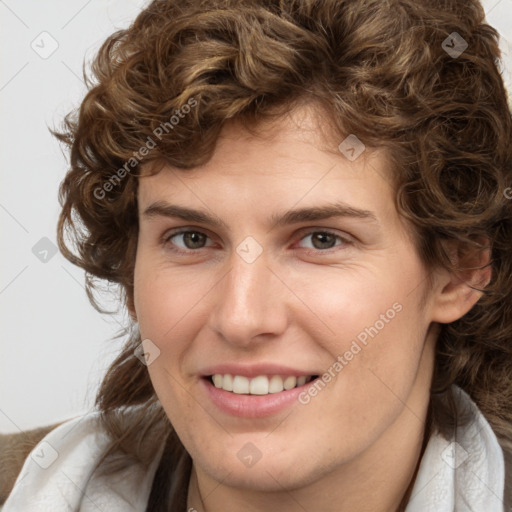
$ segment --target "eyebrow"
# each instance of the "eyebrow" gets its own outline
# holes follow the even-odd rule
[[[274,214],[269,217],[269,224],[272,229],[291,224],[309,221],[314,221],[340,217],[345,217],[366,220],[379,224],[377,217],[372,211],[352,207],[342,202],[332,203],[319,206],[299,208],[287,211],[282,214]],[[179,218],[185,221],[207,224],[217,228],[221,227],[227,230],[229,229],[226,223],[218,217],[202,211],[168,203],[164,201],[157,201],[146,208],[143,213],[143,217],[152,218],[160,216],[174,218]]]

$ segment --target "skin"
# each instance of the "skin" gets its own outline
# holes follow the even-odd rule
[[[319,130],[317,110],[303,105],[271,125],[261,125],[257,137],[234,120],[224,127],[212,159],[204,165],[187,171],[167,166],[155,176],[141,178],[138,191],[140,228],[136,260],[133,317],[137,319],[143,339],[150,339],[161,352],[148,368],[152,383],[165,411],[192,458],[193,466],[188,506],[197,510],[294,511],[312,510],[394,512],[411,486],[420,458],[439,323],[452,322],[467,312],[481,296],[446,271],[428,272],[421,262],[410,236],[410,228],[396,212],[385,152],[368,148],[352,163],[336,149],[340,141]],[[268,418],[243,419],[221,412],[203,391],[198,373],[207,366],[219,363],[278,363],[316,373],[331,367],[363,329],[372,325],[396,302],[403,308],[307,405],[298,403]],[[293,208],[317,206],[336,201],[373,212],[377,221],[345,217],[302,222],[269,229],[269,217]],[[160,200],[214,214],[226,222],[227,228],[162,216],[146,216],[145,209]],[[235,250],[248,235],[254,238],[264,251],[253,263],[246,262]],[[236,454],[249,441],[263,454],[253,467],[243,465]],[[184,228],[206,234],[191,241],[180,235],[170,238],[172,228]],[[314,240],[325,228],[344,239]],[[172,248],[189,252],[179,256]]]

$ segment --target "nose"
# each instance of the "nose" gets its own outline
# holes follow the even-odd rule
[[[234,251],[230,263],[230,269],[216,287],[215,305],[210,316],[210,327],[224,341],[239,348],[248,348],[261,341],[270,340],[280,335],[285,331],[288,320],[288,313],[287,302],[290,298],[291,293],[268,264],[267,258],[262,254],[253,262],[247,262]]]

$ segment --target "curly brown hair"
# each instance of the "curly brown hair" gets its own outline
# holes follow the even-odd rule
[[[120,285],[122,304],[133,308],[133,276],[138,230],[137,207],[137,180],[144,168],[156,173],[163,162],[184,169],[205,163],[212,156],[219,133],[227,119],[242,119],[248,126],[289,112],[299,101],[312,101],[327,112],[330,125],[341,139],[353,133],[369,148],[386,148],[391,158],[398,211],[413,224],[417,251],[428,269],[443,267],[455,270],[446,247],[450,241],[458,242],[460,257],[487,249],[491,251],[492,278],[476,305],[458,321],[440,326],[429,411],[429,428],[444,432],[453,427],[454,410],[451,384],[457,384],[472,397],[496,433],[508,461],[512,453],[512,203],[505,190],[512,185],[512,142],[511,115],[499,66],[499,33],[485,22],[483,7],[475,0],[154,0],[140,13],[129,28],[117,31],[105,41],[92,64],[93,82],[86,76],[89,90],[79,108],[66,116],[62,130],[53,132],[70,150],[70,168],[60,187],[62,210],[58,226],[59,248],[68,259],[85,270],[89,297],[98,309],[102,309],[92,293],[102,279]],[[151,456],[139,449],[142,433],[159,428],[167,439],[164,455],[168,463],[158,468],[150,499],[151,510],[184,510],[183,491],[191,462],[156,398],[146,367],[133,355],[141,340],[135,324],[127,326],[127,345],[109,369],[96,398],[115,448],[141,459]],[[454,37],[468,44],[459,55],[449,51]],[[131,410],[129,424],[118,411]],[[175,474],[173,488],[169,487],[172,470]]]

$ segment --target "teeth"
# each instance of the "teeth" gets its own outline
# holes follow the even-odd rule
[[[284,387],[282,378],[279,376],[274,376],[270,378],[269,387],[269,392],[271,393],[275,393],[283,391]]]
[[[293,388],[296,387],[297,382],[297,378],[293,376],[289,376],[284,380],[284,384],[283,385],[285,390],[288,390]]]
[[[235,376],[233,379],[233,392],[237,394],[249,394],[249,380],[247,377],[241,376]]]
[[[265,395],[269,393],[269,382],[267,376],[258,376],[258,377],[251,379],[249,387],[250,394],[257,395]]]
[[[233,379],[232,375],[227,374],[225,375],[224,375],[221,386],[224,390],[229,391],[233,391]]]
[[[216,374],[212,376],[213,383],[215,387],[238,394],[265,395],[271,393],[276,393],[303,385],[311,380],[312,376],[288,376],[283,379],[280,375],[274,375],[269,379],[267,376],[263,375],[250,379],[244,376],[225,374]]]

